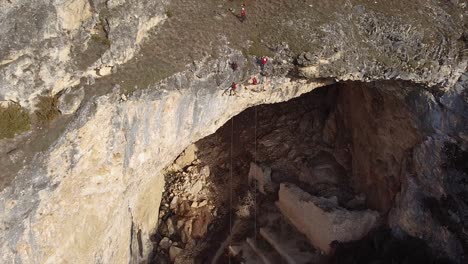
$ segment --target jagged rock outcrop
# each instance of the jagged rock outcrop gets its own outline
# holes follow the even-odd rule
[[[136,263],[146,258],[150,250],[148,236],[156,228],[157,214],[163,186],[162,169],[169,164],[191,143],[212,133],[232,116],[252,105],[285,101],[318,87],[331,84],[333,79],[362,81],[401,79],[428,85],[438,84],[433,95],[422,88],[415,88],[427,102],[409,110],[422,115],[418,129],[425,130],[419,135],[403,135],[399,144],[378,150],[378,142],[373,142],[367,154],[376,154],[370,163],[374,169],[358,168],[363,159],[357,159],[358,179],[367,178],[391,166],[402,159],[420,170],[407,176],[380,177],[377,187],[387,190],[385,195],[376,194],[376,203],[388,210],[393,196],[398,205],[391,211],[391,223],[409,233],[433,241],[440,236],[447,238],[448,246],[433,244],[456,257],[462,251],[453,236],[465,236],[448,219],[429,222],[434,228],[421,222],[422,199],[413,196],[434,197],[438,204],[448,197],[457,201],[463,198],[463,192],[444,176],[445,169],[459,176],[454,179],[461,181],[459,161],[451,163],[436,155],[434,163],[427,158],[433,151],[440,153],[448,140],[458,144],[455,153],[466,151],[466,77],[459,78],[466,69],[466,3],[459,1],[337,1],[315,1],[311,6],[299,1],[276,1],[264,8],[261,16],[253,12],[243,26],[227,11],[228,3],[219,6],[209,1],[190,6],[189,1],[157,1],[115,0],[105,1],[67,0],[45,1],[10,0],[0,3],[0,101],[13,100],[32,113],[41,95],[58,96],[60,91],[78,91],[82,85],[85,92],[79,107],[67,108],[69,115],[48,126],[18,135],[12,139],[0,139],[0,253],[1,263]],[[260,72],[254,58],[266,53],[271,57],[260,86],[240,88],[236,97],[223,96],[223,91],[233,82],[246,83],[250,76]],[[174,18],[160,34],[151,35],[149,31],[174,14],[180,16]],[[153,51],[161,53],[159,49],[166,49],[167,57],[152,58]],[[363,99],[362,111],[375,111]],[[233,71],[229,64],[235,60],[241,70]],[[437,182],[445,186],[434,194],[433,186]],[[449,221],[451,232],[448,236],[444,221]],[[297,61],[300,67],[293,64],[295,57],[306,51]],[[360,126],[363,121],[353,120],[352,126]],[[362,149],[353,148],[359,158]],[[176,42],[172,36],[179,36],[183,41]],[[389,124],[384,128],[390,132],[393,125]],[[415,142],[421,145],[405,149]],[[410,161],[401,157],[409,153]],[[419,188],[418,181],[428,183]],[[122,91],[133,92],[122,97]],[[358,97],[353,102],[359,104],[362,100]],[[261,4],[254,1],[252,9]],[[161,73],[154,69],[169,69]]]
[[[5,37],[0,40],[0,100],[12,100],[29,109],[34,109],[37,100],[37,96],[42,94],[55,95],[64,89],[78,85],[82,77],[93,79],[103,75],[100,69],[113,67],[126,62],[134,56],[149,30],[164,20],[166,1],[128,1],[77,0],[34,1],[13,0],[15,1],[3,1],[0,13],[1,26],[0,33]]]

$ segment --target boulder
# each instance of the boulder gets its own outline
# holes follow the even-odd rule
[[[172,236],[175,232],[174,223],[172,218],[168,218],[166,222],[167,229],[169,237],[170,236]]]
[[[170,248],[171,246],[171,242],[169,238],[165,237],[160,241],[159,246],[160,248],[166,250]]]
[[[267,167],[263,168],[256,164],[252,162],[251,161],[250,168],[248,178],[250,183],[252,180],[256,180],[258,183],[258,189],[259,189],[261,193],[266,194],[271,188],[272,183],[271,178],[271,168]]]
[[[180,170],[192,164],[192,162],[196,160],[197,156],[196,157],[196,153],[198,149],[195,144],[191,144],[193,145],[188,146],[184,151],[175,161],[172,169],[175,171]]]
[[[65,92],[61,94],[59,98],[58,99],[58,108],[60,112],[64,115],[72,114],[78,109],[81,104],[82,100],[84,99],[85,93],[84,89],[85,88],[81,87],[77,89],[75,89],[69,88],[65,90]]]
[[[169,250],[169,253],[171,261],[174,262],[177,256],[178,256],[182,253],[183,249],[178,247],[172,246],[171,246]]]

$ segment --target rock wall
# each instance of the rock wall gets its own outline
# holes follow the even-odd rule
[[[416,120],[411,110],[406,104],[404,99],[406,91],[413,88],[400,83],[384,82],[370,85],[355,83],[347,84],[342,86],[337,103],[338,107],[336,114],[341,121],[339,128],[340,137],[347,137],[351,144],[350,148],[352,159],[353,178],[357,189],[366,193],[371,206],[384,212],[389,210],[393,204],[394,197],[399,190],[401,183],[401,172],[404,167],[405,160],[409,152],[414,146],[422,141],[422,136],[415,124]]]
[[[401,189],[396,197],[395,204],[390,213],[390,224],[393,228],[398,229],[428,241],[436,252],[442,251],[457,262],[465,262],[468,248],[468,237],[463,231],[467,226],[467,215],[466,192],[467,188],[466,179],[468,172],[466,165],[468,156],[467,152],[468,110],[468,99],[466,95],[468,86],[466,73],[464,74],[455,85],[452,90],[440,96],[435,96],[425,91],[414,91],[407,98],[412,111],[418,116],[417,126],[424,136],[423,140],[412,148],[405,161],[401,175],[402,180]]]
[[[467,170],[465,165],[467,156],[468,107],[466,75],[462,75],[451,91],[439,96],[413,84],[407,83],[386,82],[369,84],[357,83],[342,84],[339,90],[337,109],[331,114],[328,123],[333,122],[337,128],[338,141],[350,142],[350,150],[352,158],[352,180],[355,188],[366,194],[369,206],[389,215],[389,225],[395,230],[424,240],[440,255],[447,256],[457,263],[463,262],[468,243],[468,237],[462,231],[465,226],[464,221],[468,212],[466,201],[466,184]]]
[[[216,1],[194,6],[188,1],[171,1],[174,13],[189,14],[195,10],[196,17],[185,16],[190,24],[215,34],[184,32],[190,41],[176,42],[170,37],[149,34],[168,17],[167,1],[109,0],[65,0],[45,1],[11,0],[1,2],[0,15],[0,51],[0,100],[17,102],[31,112],[35,110],[39,95],[55,96],[84,86],[85,92],[76,92],[83,102],[74,102],[73,112],[49,126],[0,141],[2,171],[0,177],[0,259],[2,263],[115,263],[138,262],[148,255],[148,235],[155,227],[162,185],[160,170],[171,162],[186,146],[213,132],[232,116],[252,105],[284,101],[329,83],[328,79],[369,81],[387,79],[402,79],[430,85],[439,84],[444,95],[437,99],[428,94],[424,98],[431,100],[410,110],[422,114],[418,128],[428,125],[430,133],[403,135],[399,127],[389,124],[376,130],[376,123],[350,116],[350,126],[361,126],[374,132],[395,130],[403,139],[396,145],[386,145],[381,153],[377,140],[386,140],[385,132],[372,142],[372,147],[358,147],[367,142],[357,140],[353,150],[359,159],[355,161],[357,171],[365,181],[364,187],[371,187],[371,175],[389,169],[390,177],[379,176],[377,185],[382,194],[376,194],[376,206],[387,208],[401,181],[403,192],[396,197],[402,201],[412,199],[414,188],[422,196],[433,196],[430,182],[423,190],[397,176],[399,166],[393,167],[412,143],[425,143],[413,149],[414,160],[424,169],[428,161],[425,157],[427,150],[447,140],[466,142],[464,119],[450,117],[465,115],[466,81],[454,84],[466,69],[466,3],[459,1],[394,1],[387,3],[376,1],[317,1],[310,5],[299,1],[278,1],[263,9],[259,24],[272,26],[261,31],[270,42],[267,51],[272,57],[265,70],[267,76],[262,86],[266,91],[258,93],[249,89],[239,89],[237,97],[223,96],[223,90],[234,81],[245,81],[259,70],[255,62],[255,53],[242,54],[231,49],[244,50],[258,44],[244,37],[254,38],[260,33],[240,27],[227,9],[220,12]],[[393,224],[411,233],[431,236],[445,234],[445,229],[423,229],[418,215],[409,215],[395,208]],[[155,70],[145,71],[145,67],[164,68],[180,57],[179,43],[189,50],[201,49],[204,58],[184,54],[182,62],[196,61],[161,81]],[[157,75],[157,82],[144,80],[146,90],[137,90],[128,99],[120,92],[123,74],[132,85],[149,76]],[[136,55],[144,55],[149,59],[158,46],[167,47],[169,56],[154,65],[140,65]],[[375,111],[372,102],[350,93],[354,103],[349,106],[359,111]],[[407,128],[409,121],[385,109],[371,117],[390,119]],[[443,171],[421,169],[417,179],[426,179],[426,174],[440,180]],[[304,54],[298,56],[287,45],[302,44]],[[146,36],[156,44],[140,52]],[[380,156],[365,167],[364,154]],[[281,39],[276,32],[287,32],[300,38]],[[372,138],[372,134],[357,128],[351,131],[356,136],[362,133]],[[168,30],[173,36],[186,29],[182,27]],[[241,70],[233,71],[229,64],[235,60]],[[405,206],[419,207],[421,200],[417,199]],[[205,55],[215,49],[215,58]],[[116,66],[120,64],[124,65],[117,74]],[[216,20],[207,20],[212,12]],[[159,38],[170,42],[158,43]]]
[[[147,239],[157,223],[160,198],[164,184],[160,171],[191,143],[213,132],[231,117],[250,106],[261,103],[272,103],[287,100],[331,82],[323,81],[314,82],[302,81],[291,82],[289,78],[273,77],[268,80],[269,90],[263,93],[241,88],[237,97],[223,96],[223,90],[214,88],[220,69],[226,78],[231,78],[228,57],[223,60],[212,62],[203,76],[194,79],[190,70],[167,80],[166,83],[183,82],[182,86],[189,87],[183,93],[177,90],[167,91],[162,88],[139,92],[126,101],[121,101],[119,92],[96,98],[94,104],[80,110],[81,117],[74,122],[48,152],[36,157],[30,164],[20,171],[13,185],[2,190],[2,262],[8,263],[13,259],[26,263],[94,262],[109,263],[123,263],[143,260],[151,250]],[[240,57],[237,52],[230,57]],[[241,61],[243,65],[249,61]]]
[[[0,40],[0,101],[11,100],[19,103],[28,109],[34,109],[37,102],[37,96],[42,94],[55,95],[64,89],[78,85],[82,77],[92,80],[106,74],[110,74],[110,69],[131,59],[138,50],[139,46],[149,30],[159,24],[165,18],[164,9],[167,1],[130,1],[72,0],[38,1],[17,0],[3,2],[0,12],[0,20],[2,24],[0,32],[5,37]]]

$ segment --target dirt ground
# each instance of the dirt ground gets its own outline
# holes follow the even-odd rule
[[[276,47],[285,42],[296,55],[312,50],[317,53],[331,54],[335,52],[333,47],[343,49],[335,45],[344,45],[325,38],[331,26],[329,22],[335,20],[339,23],[356,23],[359,17],[352,15],[344,16],[357,6],[361,6],[369,10],[374,10],[385,15],[397,18],[402,15],[400,9],[411,10],[404,14],[410,14],[412,20],[419,21],[423,24],[428,18],[417,13],[424,5],[422,0],[409,2],[395,1],[354,0],[322,1],[305,0],[297,1],[271,0],[206,0],[202,1],[180,0],[172,0],[169,5],[166,12],[168,18],[166,22],[151,32],[148,38],[143,44],[139,53],[135,58],[118,69],[118,73],[98,80],[98,87],[105,91],[114,84],[120,84],[124,91],[130,91],[147,88],[147,86],[184,69],[186,65],[207,56],[217,59],[220,47],[227,46],[244,51],[244,55],[260,56],[272,55]],[[239,20],[240,8],[245,2],[247,18],[243,23]],[[348,41],[360,41],[359,34],[352,34],[354,39]],[[450,4],[444,7],[450,10]]]

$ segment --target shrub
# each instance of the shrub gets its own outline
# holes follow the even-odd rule
[[[37,110],[35,111],[35,115],[37,119],[39,125],[44,125],[50,122],[56,118],[60,115],[60,112],[58,108],[58,100],[57,96],[39,96],[39,101],[37,105],[36,104]]]
[[[7,138],[12,138],[18,133],[26,131],[30,129],[30,119],[27,111],[18,104],[11,103],[6,107],[0,106],[0,139]]]

